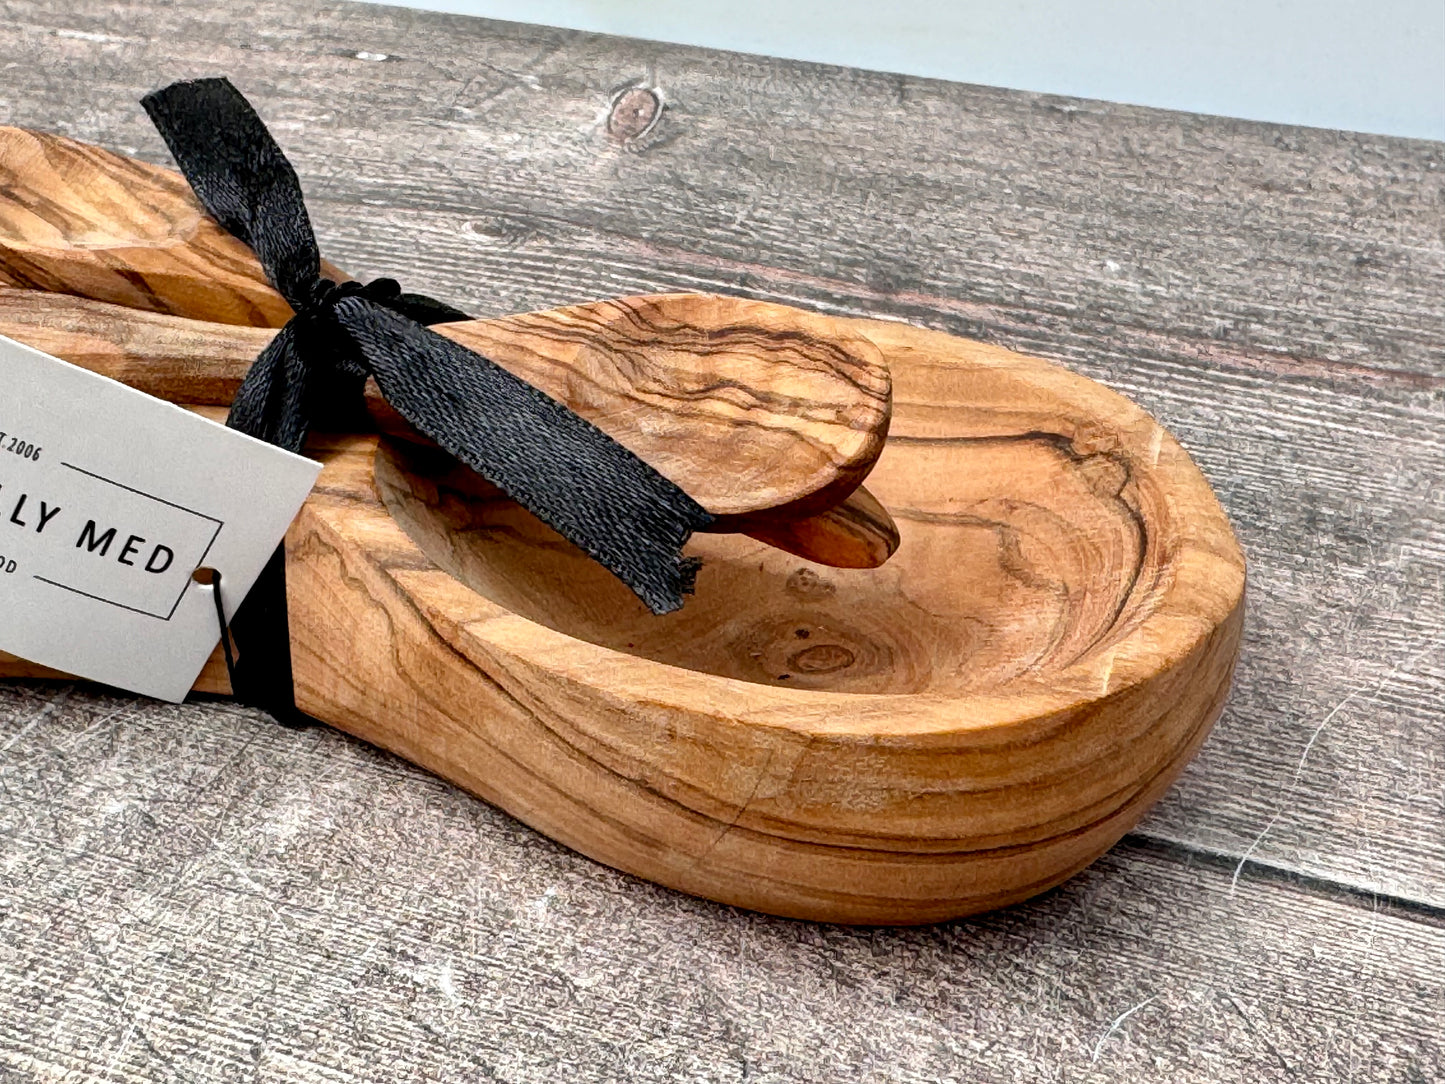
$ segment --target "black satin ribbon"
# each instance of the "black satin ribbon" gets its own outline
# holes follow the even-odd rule
[[[676,610],[691,590],[698,564],[680,553],[690,534],[711,524],[713,517],[677,486],[583,418],[494,363],[423,326],[467,317],[463,312],[419,295],[403,293],[394,280],[336,284],[321,277],[318,249],[295,172],[248,102],[225,78],[177,82],[141,100],[203,206],[220,224],[254,251],[272,283],[296,312],[249,370],[230,411],[229,426],[297,452],[313,424],[344,425],[364,414],[364,381],[373,376],[386,400],[414,427],[502,490],[625,582],[657,614]],[[288,721],[295,720],[284,590],[284,556],[279,549],[231,623],[238,651],[236,695]]]

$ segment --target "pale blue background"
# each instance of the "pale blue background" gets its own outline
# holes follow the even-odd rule
[[[1264,120],[1445,140],[1445,0],[952,0],[686,0],[400,0],[410,6],[1030,90]]]

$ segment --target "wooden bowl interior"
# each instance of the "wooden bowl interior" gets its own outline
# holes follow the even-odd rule
[[[1021,681],[1046,681],[1093,658],[1146,618],[1170,569],[1170,516],[1164,491],[1145,457],[1131,453],[1128,429],[1019,372],[987,364],[936,371],[892,357],[895,392],[892,437],[867,484],[897,519],[902,540],[898,553],[880,570],[848,571],[815,565],[739,535],[698,535],[688,550],[704,559],[695,594],[677,614],[654,617],[617,581],[521,508],[445,458],[410,446],[389,444],[378,457],[376,478],[390,513],[432,561],[465,584],[514,613],[582,640],[690,670],[763,684],[850,693],[958,695],[1002,691]],[[1146,415],[1111,393],[1087,386],[1127,409],[1125,422]],[[1088,382],[1035,362],[1079,386]]]

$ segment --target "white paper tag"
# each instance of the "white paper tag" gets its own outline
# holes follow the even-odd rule
[[[0,649],[39,664],[171,702],[183,699],[220,639],[212,589],[193,582],[192,572],[201,566],[219,569],[228,619],[252,586],[315,482],[320,465],[0,335]]]

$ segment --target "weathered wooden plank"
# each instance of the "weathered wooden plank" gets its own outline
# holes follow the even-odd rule
[[[1172,426],[1216,484],[1252,559],[1252,615],[1235,698],[1204,754],[1145,829],[1160,838],[1445,906],[1439,722],[1445,709],[1445,313],[1439,144],[1197,117],[352,5],[303,8],[267,2],[245,18],[192,7],[12,4],[0,49],[17,59],[0,119],[61,130],[163,160],[161,145],[133,100],[170,76],[228,71],[259,104],[300,168],[329,254],[362,273],[387,273],[486,315],[608,294],[683,287],[725,290],[852,314],[896,316],[1059,359],[1128,391]],[[666,107],[644,135],[621,142],[608,107],[621,87],[653,85]]]
[[[1238,122],[528,28],[332,4],[301,12],[276,3],[200,22],[192,10],[14,4],[20,44],[49,59],[51,69],[11,72],[28,118],[159,156],[160,143],[127,99],[150,79],[226,69],[267,109],[318,198],[446,209],[467,225],[473,251],[537,256],[513,274],[542,272],[550,238],[578,224],[602,224],[629,251],[701,254],[738,276],[760,269],[788,272],[802,288],[1032,335],[1056,346],[1061,331],[1117,342],[1114,326],[1185,343],[1193,356],[1283,354],[1299,363],[1340,361],[1439,374],[1423,350],[1440,346],[1445,330],[1439,307],[1439,144]],[[643,138],[620,145],[605,122],[612,94],[635,81],[656,83],[668,107]],[[65,88],[72,109],[56,117],[57,75],[83,61],[88,79]],[[474,297],[490,296],[494,277],[477,275]],[[421,255],[406,248],[405,270]]]
[[[1149,844],[1125,843],[1078,879],[1034,902],[973,921],[929,928],[864,930],[795,923],[707,904],[596,866],[424,773],[329,730],[294,733],[222,702],[160,707],[91,691],[6,687],[0,700],[0,1076],[20,1080],[272,1080],[745,1081],[1245,1081],[1431,1080],[1445,1057],[1445,926],[1382,900],[1279,880],[1247,880],[1231,891],[1228,863],[1193,863]]]

